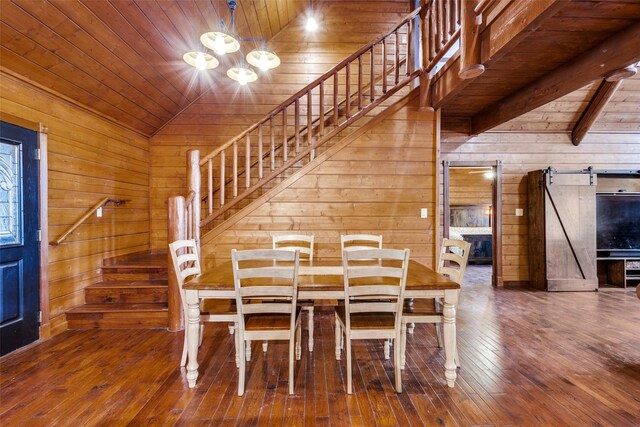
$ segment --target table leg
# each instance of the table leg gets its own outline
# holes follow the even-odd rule
[[[186,328],[188,348],[187,379],[189,388],[194,388],[198,377],[198,364],[197,359],[200,323],[200,313],[198,292],[194,290],[186,290],[186,296],[188,307],[187,314],[188,316]]]
[[[456,368],[455,357],[457,351],[456,346],[456,307],[458,299],[459,290],[447,290],[445,293],[443,311],[443,330],[444,340],[445,362],[445,376],[449,387],[454,387],[457,376]]]

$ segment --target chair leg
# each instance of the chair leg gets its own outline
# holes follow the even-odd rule
[[[384,343],[384,359],[389,361],[390,355],[391,340],[387,339]]]
[[[461,367],[459,359],[459,357],[458,352],[456,347],[456,351],[454,357],[454,362],[456,366],[456,367],[460,368]]]
[[[186,365],[187,356],[188,352],[187,333],[187,331],[185,327],[184,336],[183,350],[181,358],[180,366],[183,367]]]
[[[233,327],[234,328],[235,354],[235,362],[237,367],[241,366],[240,365],[240,342],[238,328],[238,323],[236,322]]]
[[[342,336],[341,327],[337,316],[336,314],[335,321],[335,352],[336,360],[340,360],[341,356],[341,344]]]
[[[346,343],[346,353],[347,375],[347,394],[353,394],[352,385],[352,372],[351,349],[351,341],[348,336],[345,337]],[[346,336],[346,330],[345,333]]]
[[[202,343],[203,339],[204,327],[204,323],[201,322],[199,326],[199,338],[198,347],[200,347]]]
[[[401,362],[402,352],[400,343],[402,338],[398,336],[400,334],[397,334],[396,339],[396,344],[394,347],[394,361],[395,383],[396,393],[402,393],[402,389],[401,366]]]
[[[245,352],[246,361],[249,362],[251,361],[251,340],[247,340],[245,344],[246,347]]]
[[[407,329],[408,333],[413,335],[415,327],[415,323],[410,323],[410,324]]]
[[[401,346],[400,344],[401,356],[400,367],[401,369],[405,369],[406,357],[406,341],[407,327],[406,323],[402,323],[401,332]]]
[[[302,346],[301,341],[301,326],[299,323],[296,329],[295,345],[296,349],[296,360],[300,360],[301,358],[301,350]]]
[[[289,394],[294,394],[294,354],[295,340],[293,336],[290,336],[289,345],[289,378],[288,382]]]
[[[244,339],[244,334],[237,333],[238,339],[239,347],[238,351],[240,359],[239,367],[238,388],[238,396],[243,396],[244,392],[245,382],[245,370],[246,366],[245,355],[245,347],[246,343]]]
[[[263,353],[266,353],[268,349],[268,340],[264,340],[263,343],[262,347],[263,349]]]
[[[313,352],[314,346],[314,308],[315,307],[311,306],[306,308],[308,311],[308,348],[309,352]]]
[[[437,344],[438,348],[442,348],[442,345],[444,341],[443,338],[443,334],[442,325],[441,323],[437,323],[435,324],[436,332]]]

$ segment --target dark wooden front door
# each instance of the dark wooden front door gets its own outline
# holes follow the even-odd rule
[[[39,314],[39,248],[38,161],[36,156],[37,140],[37,132],[0,121],[0,355],[6,354],[38,339]]]

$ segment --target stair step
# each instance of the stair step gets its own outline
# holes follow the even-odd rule
[[[166,303],[89,303],[84,305],[70,310],[66,314],[69,329],[137,329],[166,328],[168,320],[168,312]]]
[[[166,303],[168,298],[167,283],[166,279],[158,280],[122,281],[108,281],[96,283],[85,288],[85,301],[88,303]]]

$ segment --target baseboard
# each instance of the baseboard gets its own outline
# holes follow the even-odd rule
[[[502,285],[506,288],[525,288],[530,287],[530,285],[529,281],[504,281]]]

